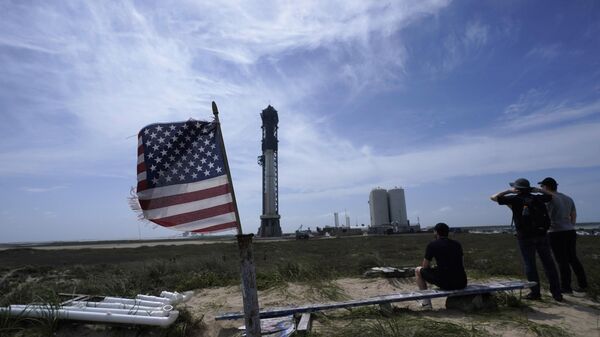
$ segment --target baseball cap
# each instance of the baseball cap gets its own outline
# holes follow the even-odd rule
[[[550,177],[547,177],[542,180],[543,181],[538,182],[539,185],[543,185],[556,189],[556,188],[558,184],[554,178]]]
[[[530,183],[527,179],[523,178],[519,178],[513,182],[509,183],[510,186],[515,188],[518,189],[527,189],[531,188]]]

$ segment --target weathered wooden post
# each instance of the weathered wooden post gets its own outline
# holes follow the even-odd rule
[[[253,258],[252,241],[253,234],[247,234],[245,235],[237,235],[238,247],[239,247],[242,281],[242,291],[245,319],[245,323],[247,336],[256,337],[261,336],[261,332],[258,300],[255,267]]]
[[[237,241],[240,254],[241,276],[241,286],[243,301],[246,332],[246,337],[261,337],[261,331],[257,290],[255,267],[253,258],[252,243],[253,234],[243,234],[235,195],[228,162],[220,125],[218,108],[214,100],[212,103],[212,109],[215,119],[215,121],[218,125],[218,133],[222,147],[222,151],[225,169],[228,177],[234,208],[238,229]]]

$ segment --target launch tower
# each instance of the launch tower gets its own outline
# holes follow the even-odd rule
[[[277,153],[278,147],[278,140],[277,136],[278,124],[278,116],[277,111],[270,105],[261,112],[262,126],[262,155],[258,157],[258,164],[262,166],[262,183],[263,211],[260,217],[261,221],[261,225],[258,231],[258,236],[265,237],[274,237],[283,235],[280,225],[280,218],[278,206],[278,157]]]

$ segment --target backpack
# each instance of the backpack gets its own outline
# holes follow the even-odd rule
[[[551,222],[545,204],[531,195],[529,195],[522,197],[523,203],[523,207],[521,215],[520,227],[519,230],[526,234],[535,235],[545,235],[550,226]]]

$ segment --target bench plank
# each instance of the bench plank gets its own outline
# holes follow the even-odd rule
[[[436,290],[432,289],[426,290],[406,291],[393,294],[374,297],[366,299],[304,305],[299,306],[268,308],[260,311],[260,318],[265,318],[278,317],[300,313],[308,313],[326,310],[372,305],[433,298],[468,295],[515,290],[529,288],[535,285],[535,282],[519,281],[503,281],[483,284],[470,284],[465,289],[446,291],[448,290]],[[228,312],[216,316],[214,320],[232,320],[244,318],[244,312]]]

